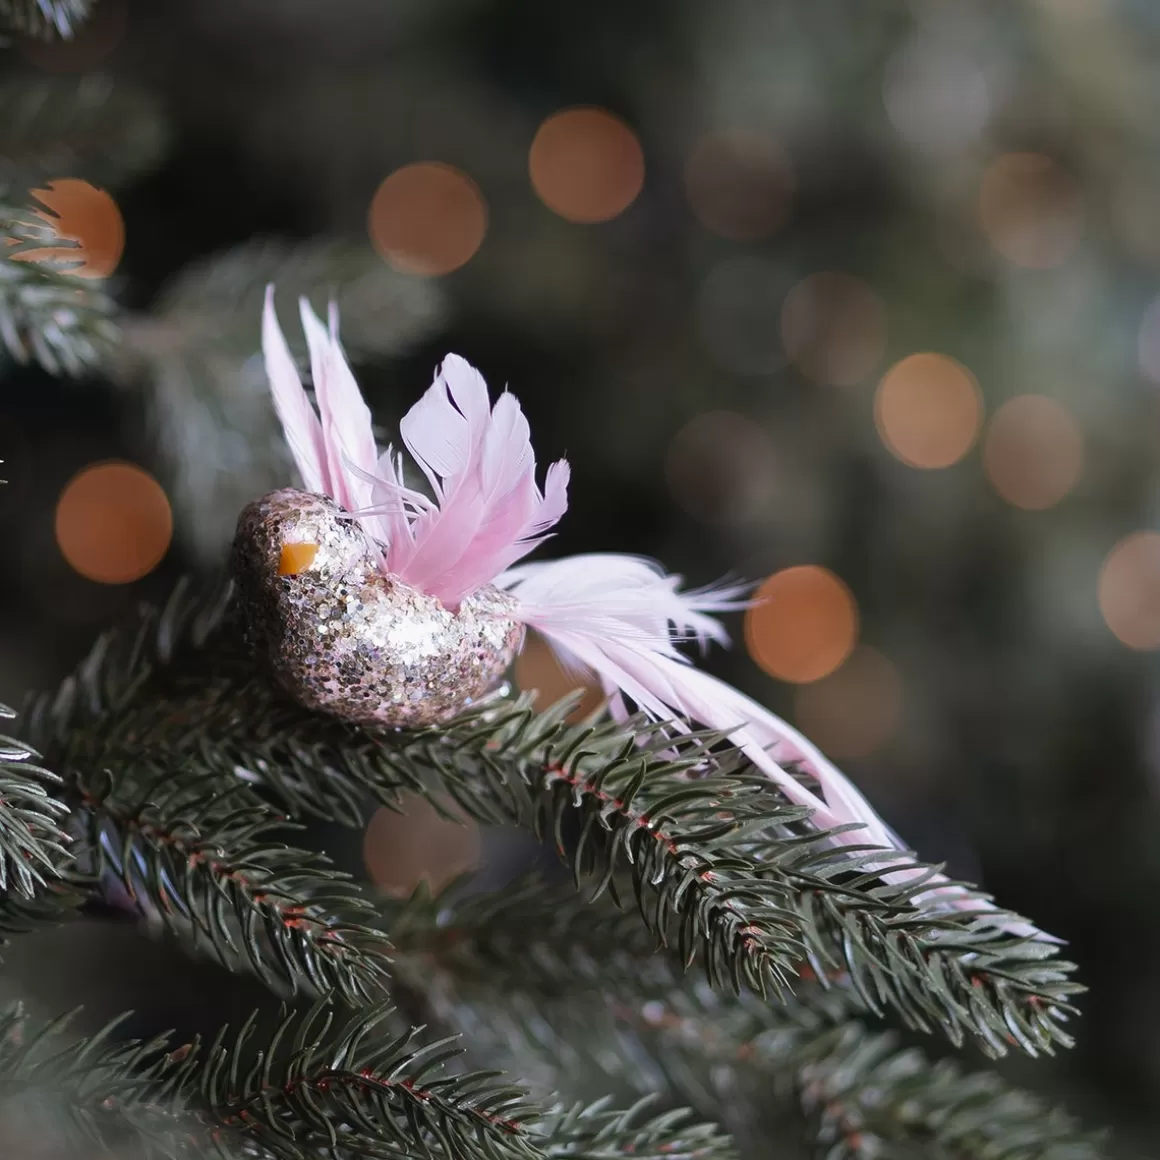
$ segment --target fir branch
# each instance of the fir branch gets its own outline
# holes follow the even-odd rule
[[[688,1109],[676,1109],[642,1120],[642,1113],[654,1100],[648,1096],[624,1111],[610,1110],[607,1099],[588,1105],[581,1104],[545,1115],[536,1125],[537,1142],[545,1156],[590,1160],[604,1160],[609,1157],[666,1158],[673,1160],[728,1160],[733,1154],[732,1143],[715,1124],[700,1122]]]
[[[20,364],[35,361],[50,374],[78,376],[104,365],[116,345],[118,334],[114,321],[115,307],[98,280],[75,276],[75,264],[58,257],[31,257],[32,252],[49,244],[56,250],[76,249],[75,243],[59,238],[34,218],[31,212],[0,205],[0,350]]]
[[[708,748],[713,737],[665,738],[641,721],[567,724],[567,702],[537,715],[526,698],[493,702],[437,730],[410,733],[359,731],[292,705],[249,668],[224,639],[219,654],[197,648],[206,624],[222,615],[216,604],[208,622],[193,612],[163,616],[171,631],[188,624],[193,634],[151,643],[147,623],[115,650],[103,644],[53,713],[42,699],[34,723],[63,739],[58,769],[146,751],[182,764],[189,760],[227,786],[242,778],[280,796],[292,814],[310,812],[357,824],[367,796],[391,805],[405,792],[450,796],[464,813],[485,822],[515,822],[552,839],[577,874],[608,888],[621,870],[628,876],[644,923],[688,962],[698,960],[713,985],[782,991],[804,962],[815,976],[877,1013],[892,1007],[919,1031],[942,1030],[956,1044],[970,1034],[995,1056],[1016,1045],[1032,1055],[1070,1041],[1063,1027],[1078,989],[1051,945],[1003,932],[1004,912],[949,911],[921,901],[922,883],[886,884],[874,873],[861,873],[857,851],[833,849],[823,834],[804,827],[805,811],[787,804],[729,747]],[[579,841],[565,841],[565,829],[578,821]],[[78,700],[82,686],[95,700]]]
[[[146,1042],[115,1042],[116,1034],[125,1017],[111,1022],[89,1037],[76,1036],[72,1030],[78,1011],[37,1027],[19,1004],[0,1010],[0,1088],[10,1100],[19,1099],[27,1129],[64,1137],[63,1142],[109,1155],[120,1154],[127,1146],[136,1145],[150,1155],[182,1160],[208,1156],[206,1127],[189,1107],[184,1092],[163,1086],[164,1072],[178,1065],[175,1056],[166,1057],[167,1040],[163,1037]]]
[[[486,1022],[524,1030],[523,1059],[556,1045],[569,1056],[559,1064],[565,1080],[575,1068],[574,1054],[594,1028],[602,1045],[614,1039],[617,1025],[638,1037],[678,1098],[720,1115],[719,1094],[707,1090],[702,1074],[723,1068],[735,1078],[717,1076],[716,1088],[731,1088],[742,1078],[778,1090],[789,1084],[817,1130],[819,1155],[831,1160],[999,1160],[1094,1160],[1103,1155],[1099,1136],[1082,1132],[1073,1119],[988,1073],[968,1072],[952,1061],[934,1062],[915,1049],[901,1049],[894,1034],[873,1032],[848,1016],[833,994],[815,993],[808,1001],[773,1006],[748,993],[728,999],[689,982],[670,958],[652,955],[648,939],[623,927],[624,916],[605,902],[584,909],[560,887],[531,877],[512,891],[445,904],[422,893],[397,909],[389,925],[397,950],[396,969],[443,1014],[464,1015],[464,1005],[487,1013]],[[639,1069],[638,1052],[623,1044],[627,1069]],[[602,1071],[607,1067],[604,1055],[590,1062]],[[556,1037],[545,1036],[543,1023],[556,1027]],[[556,984],[544,990],[542,973]],[[600,1019],[601,1008],[612,1018],[609,1025]],[[575,943],[566,935],[575,922]]]
[[[44,39],[58,38],[69,39],[74,37],[79,27],[91,13],[95,0],[0,0],[0,20],[9,30]]]
[[[95,185],[114,187],[155,167],[166,149],[166,127],[157,109],[144,93],[113,82],[107,75],[91,74],[79,78],[25,77],[0,85],[0,187],[25,193],[38,183],[65,175],[86,180]]]
[[[435,980],[446,981],[452,989],[500,995],[524,991],[543,999],[574,996],[582,991],[627,988],[634,993],[649,976],[648,963],[657,963],[662,947],[634,913],[604,902],[591,903],[569,882],[550,882],[537,872],[507,885],[501,893],[469,894],[449,904],[459,885],[452,884],[434,896],[423,881],[408,900],[383,905],[383,920],[393,948],[393,975],[420,990],[427,990]]]
[[[524,1092],[485,1072],[446,1074],[446,1066],[459,1052],[451,1040],[423,1043],[415,1029],[396,1036],[382,1034],[390,1009],[384,1007],[339,1023],[323,1003],[302,1015],[286,1014],[266,1044],[253,1052],[257,1018],[251,1017],[234,1036],[225,1028],[207,1048],[197,1040],[173,1048],[168,1038],[115,1043],[117,1020],[87,1039],[65,1043],[68,1018],[29,1035],[28,1020],[19,1009],[0,1014],[0,1082],[7,1090],[54,1091],[69,1116],[77,1137],[106,1147],[126,1127],[146,1138],[158,1154],[176,1157],[236,1151],[288,1160],[327,1155],[336,1159],[424,1157],[440,1160],[539,1160],[549,1157],[597,1160],[628,1155],[686,1160],[732,1160],[731,1147],[719,1130],[679,1110],[645,1118],[646,1100],[622,1112],[610,1109],[607,1102],[542,1111],[529,1103]]]
[[[385,938],[366,923],[375,913],[346,874],[333,870],[324,857],[285,845],[287,824],[240,783],[228,791],[195,776],[173,778],[170,768],[154,775],[154,781],[135,788],[145,769],[137,769],[138,779],[121,774],[119,786],[107,772],[91,778],[74,773],[69,789],[79,797],[88,857],[96,874],[116,874],[139,909],[197,949],[206,948],[230,969],[245,963],[265,984],[280,992],[336,993],[354,1003],[381,995],[388,948]]]
[[[70,856],[66,848],[69,840],[58,821],[69,812],[67,807],[50,794],[48,787],[56,788],[61,780],[56,774],[36,764],[34,751],[12,738],[0,735],[0,893],[16,899],[31,899],[51,881],[57,879]],[[11,710],[0,704],[0,719],[12,719],[17,715]]]
[[[779,1009],[748,999],[726,1009],[713,997],[688,991],[642,1005],[612,1004],[615,1016],[646,1035],[658,1055],[681,1051],[703,1064],[718,1064],[793,1084],[803,1110],[816,1126],[819,1156],[831,1160],[978,1160],[1100,1160],[1105,1156],[1103,1134],[1084,1132],[1074,1119],[1029,1093],[1011,1087],[995,1074],[967,1071],[952,1059],[933,1062],[917,1049],[901,1047],[893,1032],[872,1032],[856,1021],[832,1026],[822,1014],[796,1002]]]

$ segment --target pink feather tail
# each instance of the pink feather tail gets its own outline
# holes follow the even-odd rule
[[[520,617],[548,640],[566,666],[597,676],[615,704],[624,696],[657,720],[677,720],[729,732],[731,739],[791,802],[811,809],[813,824],[826,829],[852,825],[859,827],[837,834],[834,841],[855,847],[880,846],[884,853],[876,865],[885,881],[897,884],[925,879],[915,902],[979,913],[995,908],[942,876],[913,865],[908,851],[854,785],[805,737],[759,704],[723,682],[693,667],[674,644],[680,639],[724,640],[724,629],[705,613],[739,606],[737,589],[679,593],[679,578],[664,575],[647,562],[618,555],[590,555],[512,569],[498,580],[520,600]],[[1017,936],[1053,940],[1028,923],[1004,921],[1004,929]],[[787,764],[803,770],[817,784],[816,792],[787,770]]]

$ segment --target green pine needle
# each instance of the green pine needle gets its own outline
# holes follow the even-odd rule
[[[114,322],[115,307],[98,280],[78,277],[74,272],[77,264],[59,257],[30,256],[47,246],[57,250],[75,249],[75,243],[58,238],[43,222],[38,222],[29,210],[16,210],[0,205],[0,351],[20,364],[35,362],[50,374],[79,376],[104,366],[117,345],[118,332]]]
[[[802,825],[807,812],[783,801],[736,751],[706,735],[669,739],[642,721],[566,724],[570,702],[537,714],[526,697],[483,706],[442,728],[415,733],[357,730],[296,708],[269,686],[234,647],[235,630],[220,628],[228,605],[219,597],[202,605],[180,589],[162,615],[147,614],[130,633],[104,640],[53,702],[43,698],[32,712],[33,735],[62,770],[141,755],[176,770],[195,756],[199,768],[226,788],[244,777],[279,797],[291,814],[315,813],[357,825],[367,797],[392,805],[406,792],[450,796],[465,813],[484,822],[515,822],[551,839],[579,877],[595,879],[598,893],[624,871],[645,925],[689,963],[698,962],[713,985],[782,993],[803,972],[852,996],[855,1007],[896,1011],[916,1030],[943,1032],[956,1044],[971,1036],[993,1056],[1017,1047],[1032,1055],[1071,1043],[1064,1027],[1079,987],[1051,945],[1006,934],[997,923],[1017,916],[914,904],[917,884],[889,885],[859,866],[873,855],[833,849],[823,835]]]
[[[144,784],[125,777],[123,786],[107,771],[89,778],[76,771],[68,783],[84,822],[87,853],[96,873],[115,874],[142,912],[161,923],[194,950],[206,949],[228,968],[248,967],[278,993],[335,993],[354,1004],[382,996],[388,948],[385,938],[368,924],[376,914],[347,875],[333,870],[323,856],[286,845],[287,823],[239,782],[228,791],[192,772],[182,779],[166,769]]]
[[[51,881],[56,880],[70,857],[67,847],[70,840],[59,824],[69,809],[52,795],[62,779],[35,762],[36,753],[20,742],[0,735],[0,893],[16,899],[31,899]],[[0,704],[0,719],[12,719],[16,713]]]

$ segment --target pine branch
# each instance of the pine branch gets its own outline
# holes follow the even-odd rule
[[[104,365],[116,345],[118,334],[114,321],[115,307],[97,279],[79,278],[72,272],[76,265],[59,258],[23,257],[48,243],[60,251],[75,248],[73,243],[56,237],[35,221],[31,213],[0,205],[0,350],[20,364],[35,361],[50,374],[78,376]]]
[[[633,911],[617,909],[609,900],[591,904],[571,883],[548,882],[540,873],[531,873],[494,894],[472,894],[450,904],[446,898],[458,889],[455,883],[434,896],[424,881],[406,901],[383,905],[383,920],[393,948],[393,975],[424,991],[436,980],[445,981],[454,989],[482,990],[499,995],[524,991],[541,998],[572,997],[583,991],[629,989],[633,992],[657,971],[649,965],[671,961],[657,957],[664,948]]]
[[[698,961],[713,985],[781,992],[802,966],[876,1013],[893,1008],[916,1030],[942,1030],[956,1044],[970,1034],[995,1056],[1016,1045],[1032,1055],[1071,1042],[1063,1029],[1077,987],[1051,945],[1014,937],[998,927],[1006,912],[943,911],[920,901],[922,882],[890,885],[859,869],[859,858],[803,825],[805,811],[786,803],[729,747],[707,748],[715,739],[702,736],[673,741],[640,722],[568,725],[568,703],[536,715],[527,698],[496,701],[438,730],[412,733],[358,731],[292,706],[251,670],[223,638],[220,654],[196,647],[205,622],[190,635],[172,634],[195,615],[174,612],[163,618],[163,639],[150,646],[148,627],[128,635],[119,650],[102,644],[53,712],[44,701],[34,715],[36,729],[65,740],[51,753],[60,770],[143,752],[180,763],[191,760],[226,787],[241,778],[280,796],[292,814],[311,812],[356,824],[367,796],[390,805],[404,792],[450,796],[464,813],[486,822],[515,822],[553,840],[578,877],[595,879],[598,893],[625,871],[646,925],[687,961]],[[576,843],[563,837],[573,823],[581,830]]]
[[[117,875],[138,907],[195,950],[206,949],[228,968],[249,967],[265,984],[280,992],[336,993],[355,1003],[381,995],[388,948],[385,938],[367,924],[376,914],[347,875],[333,870],[323,856],[286,846],[287,824],[239,782],[229,792],[196,776],[174,777],[171,768],[160,772],[141,765],[131,774],[72,775],[69,790],[79,798],[88,856],[96,873]],[[151,783],[142,780],[147,771],[153,774]]]
[[[857,1021],[832,1026],[817,1012],[794,1002],[780,1009],[749,1000],[728,1011],[711,998],[687,992],[663,1004],[654,1000],[644,1005],[615,1004],[614,1015],[650,1038],[656,1054],[682,1052],[702,1064],[719,1064],[794,1084],[802,1109],[817,1128],[818,1155],[829,1160],[1087,1160],[1104,1158],[1104,1134],[1084,1132],[1075,1120],[1031,1094],[1011,1087],[995,1074],[967,1071],[953,1060],[932,1061],[917,1049],[901,1048],[894,1033],[869,1031]]]
[[[0,22],[10,30],[45,39],[57,37],[68,39],[74,37],[80,25],[90,14],[94,5],[94,0],[0,0]]]
[[[166,148],[167,131],[158,111],[144,93],[113,82],[107,76],[90,75],[77,78],[22,78],[0,85],[0,186],[24,193],[42,181],[63,177],[82,178],[97,186],[114,187],[155,167]]]
[[[459,1052],[450,1040],[423,1044],[414,1030],[395,1036],[382,1034],[386,1008],[339,1023],[323,1004],[302,1015],[285,1015],[269,1042],[254,1051],[256,1020],[252,1018],[232,1037],[225,1028],[207,1049],[198,1040],[172,1049],[167,1039],[113,1043],[117,1022],[78,1042],[64,1044],[67,1019],[29,1035],[24,1014],[17,1009],[0,1017],[0,1083],[8,1090],[57,1091],[79,1137],[107,1147],[115,1132],[127,1128],[145,1137],[161,1155],[180,1157],[237,1150],[288,1160],[325,1155],[338,1159],[423,1157],[442,1160],[538,1160],[548,1157],[600,1160],[627,1155],[688,1160],[732,1160],[729,1143],[714,1126],[695,1122],[685,1110],[645,1118],[646,1100],[625,1111],[611,1111],[606,1102],[541,1112],[527,1101],[525,1093],[485,1072],[447,1075],[444,1068]]]
[[[654,1101],[647,1097],[624,1111],[609,1110],[607,1099],[588,1105],[579,1104],[544,1116],[536,1125],[537,1142],[545,1156],[606,1160],[611,1156],[679,1160],[706,1160],[711,1157],[726,1160],[733,1155],[732,1144],[716,1125],[699,1121],[686,1109],[676,1109],[643,1120],[642,1113]]]
[[[78,1148],[95,1148],[100,1155],[119,1155],[129,1146],[138,1145],[149,1155],[185,1160],[208,1155],[206,1125],[188,1107],[183,1091],[166,1088],[162,1081],[165,1071],[176,1066],[176,1059],[164,1055],[168,1043],[163,1037],[147,1042],[114,1042],[121,1020],[115,1020],[90,1037],[79,1037],[70,1032],[77,1011],[37,1028],[18,1004],[0,1011],[0,1086],[9,1100],[18,1100],[27,1131],[42,1139],[46,1134]]]
[[[1095,1160],[1103,1155],[1100,1136],[1082,1132],[1074,1120],[992,1074],[967,1072],[952,1060],[934,1062],[915,1049],[900,1049],[895,1034],[869,1031],[828,994],[814,994],[811,1001],[771,1005],[746,992],[734,1000],[690,984],[671,959],[652,955],[648,939],[622,925],[625,917],[606,903],[586,907],[560,887],[531,877],[513,891],[445,904],[422,893],[398,908],[389,925],[397,950],[396,971],[440,1007],[462,1017],[464,1004],[486,1013],[486,1022],[524,1029],[522,1060],[557,1045],[569,1055],[559,1065],[565,1079],[576,1070],[575,1052],[594,1029],[600,1044],[615,1042],[616,1025],[638,1037],[678,1098],[720,1116],[720,1091],[756,1082],[775,1093],[789,1084],[817,1131],[819,1155],[833,1160]],[[639,1050],[624,1048],[625,1068],[640,1072]],[[608,1067],[604,1055],[590,1062],[594,1070]],[[543,1023],[555,1025],[556,1037],[544,1036]],[[641,1087],[656,1083],[646,1074]]]
[[[51,881],[57,879],[70,856],[66,848],[70,840],[58,823],[68,812],[67,807],[50,794],[48,787],[56,788],[61,780],[57,775],[36,764],[34,751],[12,738],[0,735],[0,893],[17,900],[31,899]],[[13,719],[16,713],[0,704],[0,719]]]

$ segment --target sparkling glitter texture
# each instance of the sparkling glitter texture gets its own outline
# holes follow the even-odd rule
[[[356,521],[328,497],[282,488],[248,505],[240,516],[231,559],[249,643],[268,661],[275,677],[300,704],[360,725],[419,726],[446,721],[496,684],[522,644],[523,628],[513,617],[514,599],[488,584],[467,596],[454,614],[436,600],[381,572],[380,555]],[[310,563],[293,574],[280,574],[286,544],[317,545],[317,552],[291,552],[290,556]]]

